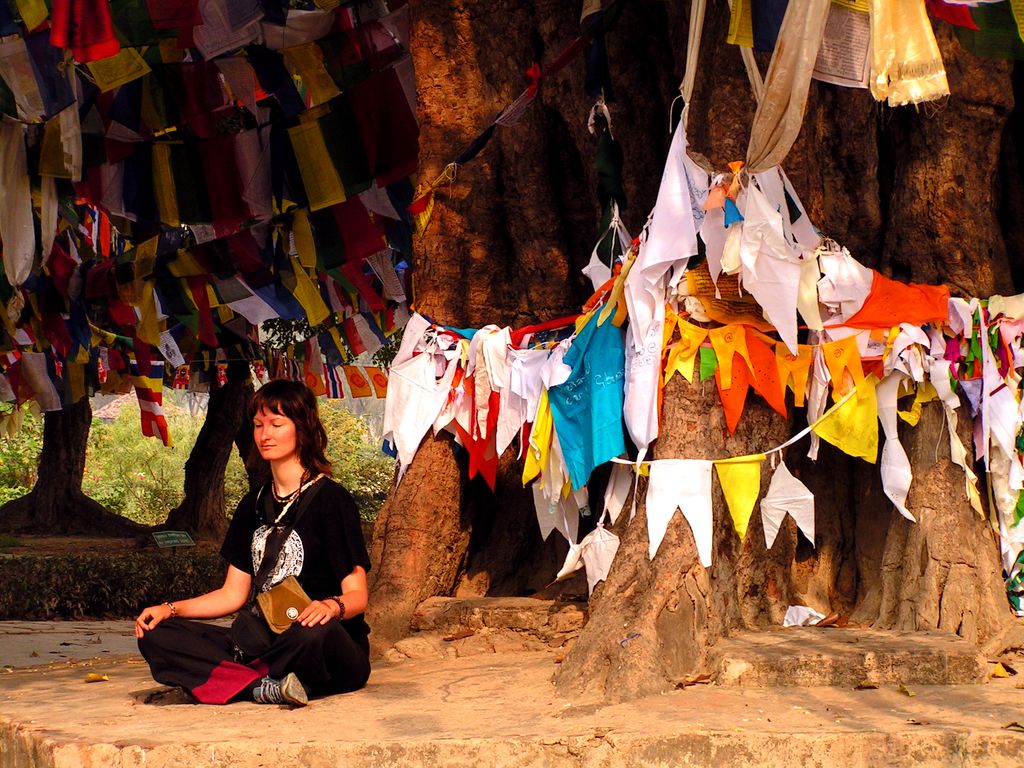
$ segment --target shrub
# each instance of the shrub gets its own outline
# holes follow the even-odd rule
[[[394,460],[382,453],[380,447],[371,442],[369,431],[364,420],[350,413],[339,404],[322,401],[320,411],[328,436],[328,457],[333,465],[333,474],[336,480],[348,489],[356,501],[361,518],[366,521],[374,520],[389,491],[394,473]]]
[[[7,434],[0,438],[0,504],[27,494],[35,484],[39,457],[42,448],[43,432],[42,418],[34,414],[27,406],[17,407],[7,404],[0,404],[0,414],[4,419],[4,426],[8,427]]]
[[[134,618],[144,606],[204,593],[223,584],[225,565],[219,555],[208,551],[194,551],[172,555],[166,552],[147,552],[120,554],[65,554],[58,557],[19,556],[0,559],[0,582],[6,586],[0,593],[0,620],[25,620]]]
[[[179,504],[184,494],[184,467],[202,425],[202,420],[173,405],[174,394],[165,394],[165,411],[174,446],[168,449],[158,439],[141,436],[138,403],[129,398],[113,421],[94,420],[90,431],[83,483],[84,493],[114,512],[144,525],[162,524],[170,510]],[[392,480],[394,464],[372,440],[365,422],[333,401],[321,401],[321,415],[329,437],[328,456],[334,466],[334,477],[354,495],[362,519],[372,522],[386,497]],[[35,483],[39,455],[42,445],[42,420],[24,408],[14,412],[9,405],[7,413],[22,426],[12,436],[0,438],[0,504],[27,494]],[[248,479],[237,451],[232,451],[225,473],[225,509],[229,516],[248,489]]]
[[[121,409],[114,421],[94,420],[90,431],[83,485],[84,493],[114,512],[144,525],[153,525],[163,522],[170,510],[180,503],[184,493],[184,466],[203,422],[182,411],[168,413],[167,420],[175,446],[168,448],[157,439],[141,435],[138,405],[133,402]]]

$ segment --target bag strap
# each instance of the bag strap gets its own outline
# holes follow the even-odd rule
[[[249,598],[250,602],[254,599],[275,568],[281,552],[285,543],[301,517],[321,488],[323,476],[321,475],[302,495],[296,506],[294,517],[289,525],[280,530],[273,526],[267,538],[266,547],[258,570],[253,579]],[[266,485],[261,490],[256,502],[257,506],[263,497]]]

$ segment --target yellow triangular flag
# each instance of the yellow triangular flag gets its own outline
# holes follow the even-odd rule
[[[875,388],[879,380],[871,374],[857,386],[857,395],[848,399],[820,420],[812,429],[818,436],[850,455],[862,458],[870,463],[876,463],[878,451],[878,407]]]
[[[933,385],[929,382],[921,382],[916,388],[914,400],[909,411],[898,410],[897,412],[899,417],[912,426],[916,426],[920,420],[923,404],[937,399],[938,395]]]
[[[679,372],[692,384],[694,369],[694,364],[701,345],[708,335],[706,330],[687,322],[679,317],[678,323],[681,339],[671,346],[664,372],[664,382],[668,382],[674,373]]]
[[[760,492],[761,470],[761,462],[765,460],[765,454],[756,454],[713,462],[717,471],[720,484],[736,531],[742,540],[745,536],[751,515]]]

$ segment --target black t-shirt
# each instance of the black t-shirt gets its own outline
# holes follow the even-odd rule
[[[272,572],[262,589],[268,589],[293,574],[310,597],[315,600],[340,594],[340,582],[360,565],[369,573],[370,563],[356,506],[350,494],[340,485],[329,478],[319,480],[320,488],[303,513],[281,549],[276,568]],[[222,545],[221,554],[231,565],[251,575],[258,571],[273,519],[282,511],[282,505],[273,500],[270,487],[266,486],[262,492],[250,491],[239,503]],[[355,641],[368,649],[369,628],[362,614],[341,622]],[[282,525],[289,524],[301,500],[301,496],[281,521]]]

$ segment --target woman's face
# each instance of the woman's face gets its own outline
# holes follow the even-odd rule
[[[262,456],[265,460],[273,462],[291,458],[295,455],[297,445],[295,424],[288,416],[261,409],[254,415],[253,426],[253,434],[254,440]]]

